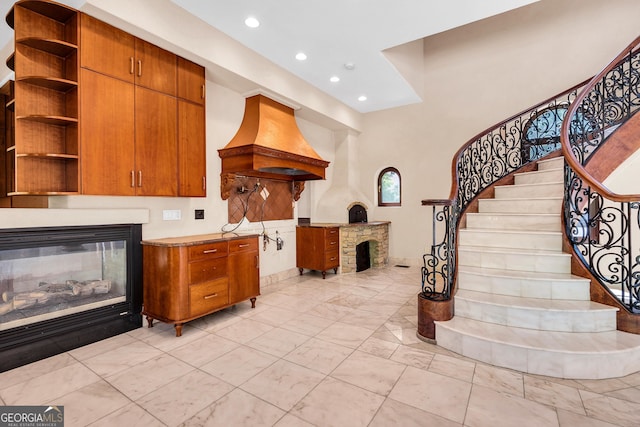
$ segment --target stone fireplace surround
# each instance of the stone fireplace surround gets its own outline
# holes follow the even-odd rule
[[[356,272],[356,246],[361,243],[370,241],[370,249],[371,267],[379,267],[388,265],[389,259],[389,221],[375,221],[375,222],[344,224],[336,224],[340,229],[340,242],[341,246],[340,257],[340,271],[343,273],[351,273]]]

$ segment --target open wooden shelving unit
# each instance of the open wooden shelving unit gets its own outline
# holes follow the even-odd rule
[[[5,63],[15,72],[14,96],[4,107],[13,112],[14,128],[13,142],[7,137],[6,150],[8,177],[8,196],[29,195],[59,195],[79,193],[78,89],[78,43],[79,25],[78,12],[64,5],[49,1],[23,0],[15,3],[5,19],[15,33],[15,50]]]

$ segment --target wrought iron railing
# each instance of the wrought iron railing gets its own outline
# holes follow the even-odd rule
[[[566,233],[582,263],[590,272],[629,312],[640,313],[640,195],[621,195],[613,193],[588,171],[595,170],[588,165],[595,153],[609,141],[608,136],[640,109],[640,37],[632,43],[586,86],[569,109],[561,134],[562,148],[566,159],[564,212]],[[618,164],[625,159],[607,159],[607,161],[615,160]]]
[[[452,167],[453,179],[451,191],[448,200],[422,200],[423,206],[433,206],[432,221],[432,244],[429,252],[423,256],[422,279],[422,296],[427,299],[445,300],[450,298],[455,288],[457,230],[462,215],[479,194],[497,181],[526,165],[560,148],[560,136],[561,126],[570,104],[575,98],[579,89],[585,85],[585,81],[516,115],[509,118],[477,135],[464,145],[454,156]]]

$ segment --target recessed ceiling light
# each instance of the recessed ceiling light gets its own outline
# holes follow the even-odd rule
[[[344,68],[348,70],[353,70],[355,68],[355,64],[352,62],[348,62],[344,64]]]
[[[335,83],[339,82],[340,80],[341,79],[337,76],[333,76],[329,78],[330,82]]]
[[[245,19],[245,25],[251,28],[255,28],[259,27],[260,23],[256,17],[250,16]]]
[[[295,58],[300,61],[303,61],[307,59],[307,55],[305,53],[301,52],[300,52],[296,54]]]
[[[368,98],[364,95],[362,95],[358,97],[358,101],[366,101],[367,99]]]

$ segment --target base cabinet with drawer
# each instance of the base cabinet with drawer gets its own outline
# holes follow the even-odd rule
[[[152,327],[155,320],[174,324],[176,336],[181,336],[184,323],[247,300],[255,307],[256,296],[260,296],[258,235],[249,235],[209,234],[205,235],[190,236],[143,241],[143,314],[147,317],[148,327]]]
[[[300,273],[302,276],[304,268],[314,270],[321,271],[323,279],[326,277],[326,270],[333,269],[335,274],[340,264],[339,247],[340,249],[340,238],[339,227],[335,226],[320,226],[308,225],[308,226],[296,226],[296,263]]]

